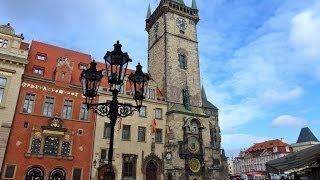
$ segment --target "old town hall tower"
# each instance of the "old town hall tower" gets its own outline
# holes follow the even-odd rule
[[[195,0],[192,1],[191,7],[188,7],[183,0],[161,0],[159,5],[152,14],[149,5],[146,22],[146,30],[148,33],[148,70],[152,78],[157,84],[160,90],[166,98],[168,107],[166,115],[166,119],[167,123],[165,139],[164,168],[164,175],[165,179],[187,179],[194,180],[217,179],[224,179],[226,173],[224,152],[221,148],[221,141],[220,130],[218,122],[218,109],[206,99],[205,92],[200,83],[199,55],[198,50],[197,25],[199,19],[197,6]]]

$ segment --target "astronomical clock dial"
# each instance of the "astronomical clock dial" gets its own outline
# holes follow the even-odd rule
[[[191,133],[196,134],[198,134],[199,130],[198,125],[196,122],[192,121],[189,127]]]
[[[195,137],[190,137],[188,140],[188,149],[191,153],[195,154],[199,153],[200,148],[200,144],[197,138]]]
[[[185,19],[181,18],[177,18],[176,23],[177,26],[181,31],[185,31],[187,27],[187,24]]]
[[[199,172],[201,168],[201,164],[199,160],[195,158],[191,158],[193,159],[190,159],[188,163],[189,165],[190,170],[194,173],[198,173]]]

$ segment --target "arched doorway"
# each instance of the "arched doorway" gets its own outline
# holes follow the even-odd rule
[[[158,156],[153,153],[150,154],[150,155],[143,159],[142,169],[143,175],[144,173],[143,180],[158,180],[162,179],[161,177],[163,172],[162,165],[163,167],[162,161]]]
[[[43,172],[42,168],[38,167],[32,167],[27,171],[26,175],[25,180],[43,180],[44,178],[44,170]]]
[[[59,168],[55,168],[57,169],[52,170],[50,174],[49,180],[65,180],[66,178],[66,173],[63,169]]]
[[[146,172],[146,180],[155,180],[157,179],[157,175],[158,169],[157,164],[153,161],[149,161],[148,165],[147,163]]]
[[[107,163],[106,165],[100,166],[98,169],[98,180],[114,180],[115,178],[115,172],[112,166],[111,168]]]

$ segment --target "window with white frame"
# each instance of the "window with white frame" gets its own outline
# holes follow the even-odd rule
[[[34,67],[33,70],[33,74],[40,75],[42,76],[44,73],[44,68],[38,67]]]
[[[146,117],[146,106],[142,106],[140,109],[139,114],[140,117]]]
[[[54,97],[47,97],[46,96],[44,105],[43,114],[45,116],[51,116],[53,115],[54,103]]]
[[[71,119],[72,117],[72,105],[73,101],[69,100],[65,100],[64,102],[63,111],[63,118],[67,119]]]
[[[138,142],[144,142],[145,141],[146,133],[146,127],[140,127],[139,125],[138,130]]]
[[[162,143],[162,129],[156,129],[155,138],[155,142],[160,143]]]
[[[131,126],[129,125],[123,125],[122,136],[122,140],[130,140],[131,132]]]
[[[33,110],[33,108],[35,100],[35,96],[36,95],[27,93],[25,97],[23,109],[24,114],[25,113],[31,113]]]
[[[162,119],[162,109],[158,108],[156,108],[155,111],[155,119]]]
[[[86,104],[82,104],[80,114],[80,120],[87,121],[89,116],[89,112],[87,108],[87,105]]]
[[[0,76],[0,105],[2,103],[4,96],[5,88],[7,81],[7,79],[5,78],[1,78]]]
[[[147,95],[148,99],[155,99],[156,97],[155,93],[155,89],[151,88],[148,88],[148,92]]]
[[[47,59],[47,55],[45,54],[38,53],[36,56],[36,59],[41,61],[45,61]]]

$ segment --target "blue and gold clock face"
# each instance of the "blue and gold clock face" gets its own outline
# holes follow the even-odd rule
[[[198,139],[195,137],[189,137],[188,140],[188,149],[191,153],[195,154],[199,153],[200,148],[200,144]]]
[[[177,18],[176,22],[177,26],[179,29],[179,30],[184,31],[186,30],[187,26],[186,20],[182,18]]]

